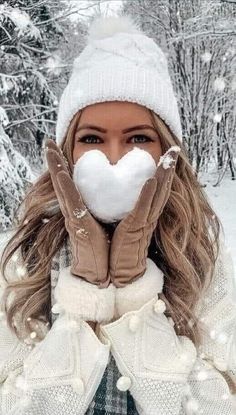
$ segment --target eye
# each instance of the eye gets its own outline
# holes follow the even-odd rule
[[[88,139],[92,137],[95,138],[100,138],[95,135],[84,135],[86,136],[79,138],[81,139],[78,139],[79,142],[86,142],[86,143],[87,144],[95,144],[94,142],[92,143],[90,139],[89,143],[87,140],[87,142],[85,141]]]
[[[77,141],[82,142],[88,144],[98,144],[94,141],[92,142],[91,138],[100,139],[100,138],[95,135],[85,135],[85,136],[78,139]],[[140,140],[142,141],[138,141],[138,143],[142,143],[141,144],[148,141],[150,142],[154,141],[151,138],[145,135],[135,135],[130,138],[144,138],[145,140],[146,141]]]
[[[136,138],[134,137],[138,138],[136,137],[140,138],[141,137],[146,139],[144,140],[153,141],[151,138],[145,135],[136,135],[131,137],[132,138]],[[139,143],[143,143],[146,141],[139,141]]]

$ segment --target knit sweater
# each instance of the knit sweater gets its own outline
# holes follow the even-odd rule
[[[166,318],[156,294],[163,283],[163,274],[153,261],[148,258],[146,274],[128,288],[127,294],[135,296],[138,287],[144,295],[140,304],[140,298],[132,302],[132,309],[124,302],[118,306],[125,312],[113,322],[102,325],[98,337],[86,322],[75,315],[76,305],[74,301],[80,293],[81,286],[77,278],[69,297],[63,297],[63,288],[68,287],[68,279],[63,276],[68,275],[70,260],[70,250],[68,240],[53,259],[51,277],[51,296],[54,307],[48,327],[35,322],[35,330],[45,334],[43,340],[37,342],[32,335],[21,341],[10,331],[2,315],[0,330],[0,415],[75,415],[94,414],[187,415],[191,413],[197,413],[205,415],[236,415],[236,290],[231,256],[222,241],[220,251],[216,265],[213,282],[199,303],[198,314],[206,329],[204,338],[200,348],[196,349],[192,342],[184,336],[177,336],[170,320]],[[54,308],[61,302],[66,312],[61,313]],[[11,271],[17,276],[17,262],[13,262]],[[56,286],[61,289],[55,298]],[[153,293],[153,282],[158,289]],[[4,290],[4,280],[1,284]]]

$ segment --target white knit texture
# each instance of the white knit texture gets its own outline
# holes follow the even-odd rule
[[[140,31],[133,34],[129,22],[127,22],[127,30],[125,30],[125,22],[120,16],[112,20],[108,17],[101,19],[98,26],[94,21],[96,36],[88,36],[88,43],[82,52],[74,61],[72,73],[68,83],[60,98],[56,130],[56,141],[59,146],[65,135],[70,122],[77,111],[89,105],[96,103],[115,100],[133,102],[144,106],[156,112],[166,123],[182,142],[182,131],[177,101],[169,73],[167,59],[160,47],[150,38]],[[92,25],[90,34],[94,33]],[[104,25],[109,29],[101,29]],[[120,32],[117,30],[120,24]],[[112,26],[115,27],[112,33]],[[98,31],[101,30],[101,37]]]

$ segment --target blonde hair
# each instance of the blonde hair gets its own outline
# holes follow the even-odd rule
[[[167,315],[173,318],[177,335],[186,335],[198,346],[201,342],[201,328],[200,323],[195,314],[195,308],[206,286],[209,285],[214,275],[214,268],[219,249],[219,233],[221,224],[210,204],[195,175],[189,162],[185,148],[160,117],[149,109],[153,124],[160,138],[163,153],[172,145],[179,145],[181,149],[169,199],[159,219],[148,250],[148,255],[163,272],[165,277],[163,291],[160,297],[167,303]],[[19,314],[22,326],[28,333],[30,330],[29,317],[47,322],[50,321],[51,304],[50,277],[52,258],[61,247],[68,234],[66,229],[63,215],[59,209],[49,172],[45,171],[28,191],[23,202],[23,213],[15,232],[5,247],[0,264],[2,274],[7,282],[3,298],[2,306],[7,316],[7,323],[20,339],[20,335],[14,322],[14,317]],[[60,147],[68,161],[71,176],[73,169],[73,142],[76,129],[82,112],[78,111],[74,116]],[[27,277],[17,281],[8,281],[5,273],[7,264],[18,249],[20,249],[21,257],[27,269]],[[15,293],[13,301],[9,304],[7,300],[11,293]]]

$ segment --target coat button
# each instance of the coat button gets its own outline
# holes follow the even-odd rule
[[[72,382],[72,387],[74,390],[74,391],[80,395],[82,395],[84,392],[84,384],[81,378],[75,378]]]
[[[133,332],[135,332],[138,328],[140,324],[140,318],[138,316],[134,315],[130,318],[129,323],[129,329]]]
[[[119,389],[121,391],[126,391],[130,388],[131,384],[131,379],[129,377],[125,376],[121,376],[118,380],[116,384],[118,390]]]
[[[164,301],[160,299],[158,299],[154,305],[154,311],[159,314],[164,312],[166,309],[166,305]]]

